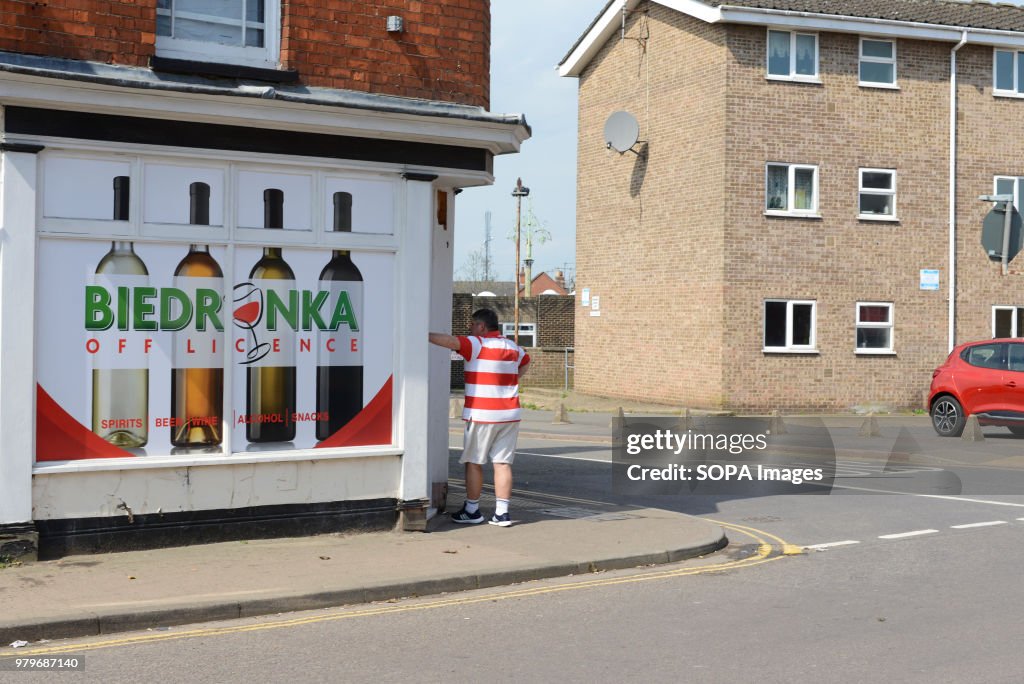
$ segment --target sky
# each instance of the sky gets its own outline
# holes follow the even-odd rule
[[[467,188],[456,199],[455,278],[461,281],[469,253],[483,248],[485,237],[485,211],[492,211],[491,260],[496,279],[512,280],[515,261],[514,229],[515,223],[515,202],[511,195],[519,176],[531,194],[523,203],[524,222],[529,204],[538,222],[550,233],[551,239],[543,244],[533,243],[533,275],[565,268],[568,263],[571,272],[575,259],[575,223],[577,103],[577,79],[558,77],[556,66],[604,5],[606,0],[492,0],[491,95],[490,112],[505,114],[525,114],[533,136],[523,144],[519,153],[497,156],[494,162],[495,184],[489,187]],[[526,242],[524,233],[522,247],[525,259]]]

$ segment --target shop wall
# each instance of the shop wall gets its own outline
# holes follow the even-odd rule
[[[37,520],[185,515],[191,512],[230,511],[271,506],[313,506],[326,502],[349,502],[356,513],[361,501],[380,509],[380,500],[399,500],[404,471],[394,403],[396,345],[404,325],[397,321],[399,276],[403,237],[407,186],[397,174],[236,161],[199,152],[172,156],[48,148],[38,155],[38,286],[35,351],[37,384],[33,518]],[[193,192],[201,185],[209,193],[208,219],[197,220]],[[271,209],[275,191],[283,200],[278,223]],[[189,272],[197,254],[210,273]],[[120,210],[115,208],[118,187],[130,191]],[[130,442],[124,434],[142,427],[141,443]],[[394,509],[385,507],[376,517],[393,521]]]

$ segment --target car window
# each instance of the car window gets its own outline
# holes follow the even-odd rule
[[[1012,343],[1008,345],[1008,368],[1012,371],[1024,372],[1024,344]]]
[[[962,357],[968,364],[981,368],[994,369],[1001,370],[1006,368],[1004,351],[1007,344],[985,344],[970,347],[965,351]]]

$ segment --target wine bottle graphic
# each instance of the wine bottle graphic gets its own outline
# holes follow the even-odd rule
[[[363,409],[362,317],[363,305],[363,277],[353,262],[349,250],[334,250],[331,259],[320,274],[320,290],[330,292],[331,306],[338,311],[344,308],[344,320],[336,330],[321,331],[318,347],[319,355],[316,382],[317,411],[316,436],[318,440],[325,440],[344,426]],[[352,197],[350,193],[339,192],[334,194],[334,232],[351,232]]]
[[[273,351],[247,368],[247,415],[246,437],[249,442],[282,442],[294,439],[296,430],[293,415],[296,411],[296,374],[294,342],[294,330],[289,330],[285,321],[274,321],[272,299],[289,302],[289,292],[295,289],[295,274],[283,258],[281,247],[264,247],[262,258],[255,264],[249,275],[254,285],[265,293],[262,320],[268,334],[275,339],[269,343]],[[283,192],[278,189],[265,189],[264,194],[264,224],[266,229],[281,229],[283,225]]]
[[[217,261],[211,256],[208,245],[191,244],[187,254],[174,271],[174,287],[185,293],[194,313],[189,326],[173,334],[173,367],[171,371],[171,443],[176,447],[207,447],[221,444],[223,423],[223,387],[224,383],[223,354],[224,335],[219,315],[223,293],[223,273]],[[196,181],[190,185],[190,225],[209,225],[210,186]]]
[[[149,379],[148,360],[144,353],[140,354],[141,340],[133,339],[124,320],[116,331],[108,332],[99,346],[100,352],[93,357],[92,384],[92,431],[112,444],[124,448],[144,447],[148,440],[148,399]],[[134,242],[114,240],[107,254],[100,260],[95,272],[95,283],[104,285],[113,300],[120,300],[117,290],[130,291],[131,287],[143,284],[148,274],[146,266],[134,251]],[[129,216],[130,178],[120,175],[113,180],[114,198],[113,220],[127,221]],[[123,350],[115,337],[125,338],[126,342]]]

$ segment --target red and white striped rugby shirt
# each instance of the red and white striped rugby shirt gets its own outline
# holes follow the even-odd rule
[[[462,420],[485,423],[517,422],[521,420],[521,410],[519,400],[519,369],[530,362],[529,355],[513,341],[501,336],[500,332],[494,330],[483,337],[471,336],[458,336],[460,348],[458,352],[465,360],[465,403]]]

